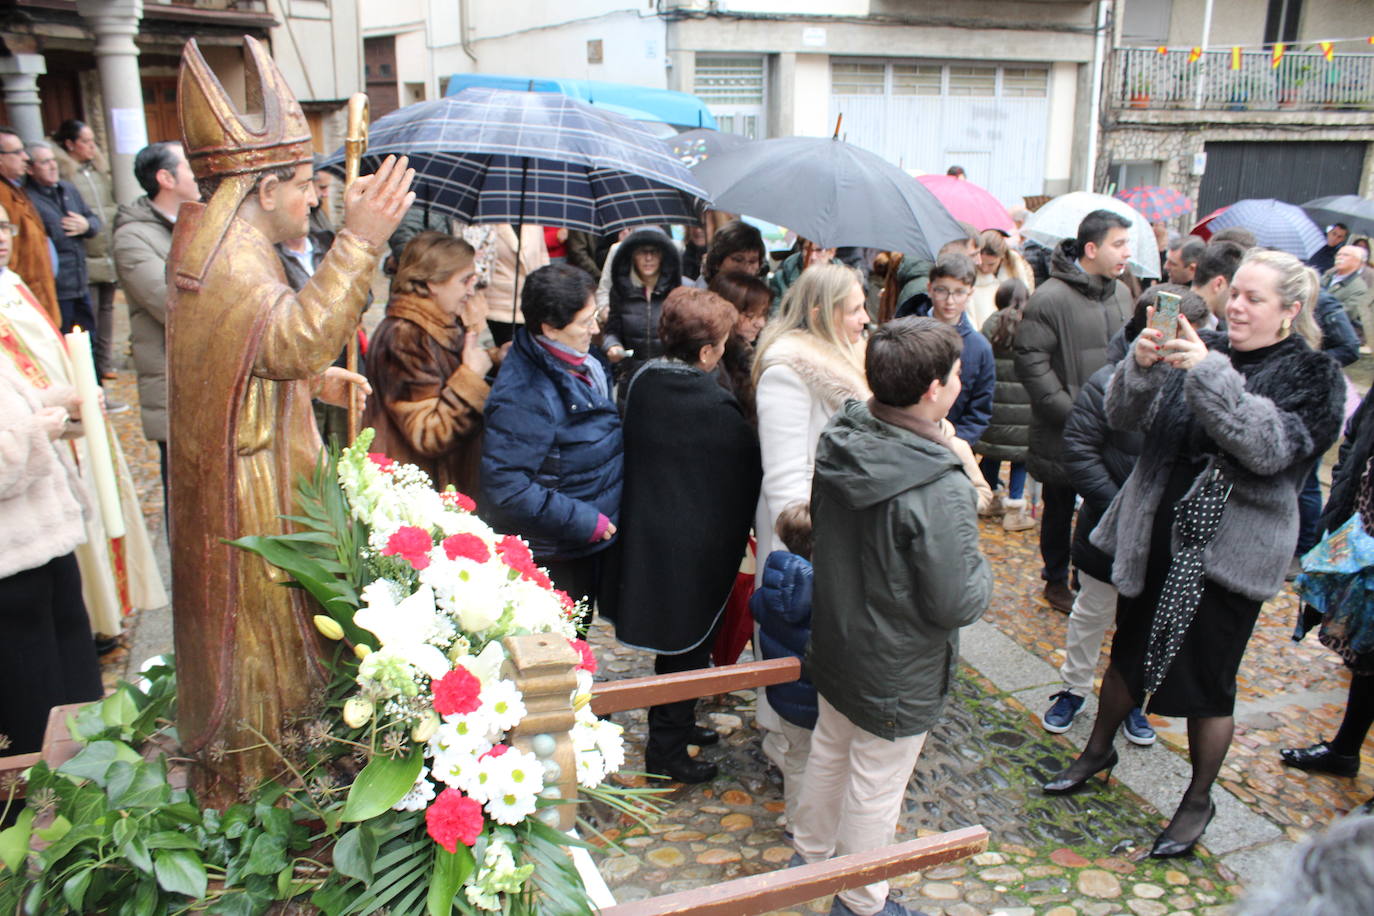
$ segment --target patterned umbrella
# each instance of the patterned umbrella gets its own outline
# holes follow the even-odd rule
[[[1247,199],[1236,202],[1218,213],[1211,214],[1192,231],[1205,239],[1223,228],[1242,227],[1254,233],[1259,246],[1288,252],[1304,260],[1325,245],[1325,234],[1299,207],[1275,199]]]
[[[1076,237],[1079,224],[1090,211],[1106,209],[1122,216],[1131,222],[1131,255],[1128,266],[1137,277],[1157,278],[1161,276],[1157,243],[1149,220],[1124,202],[1107,195],[1079,191],[1060,195],[1037,209],[1022,227],[1020,235],[1051,248],[1064,238]]]
[[[536,93],[470,88],[457,95],[407,106],[382,117],[372,125],[361,173],[373,171],[388,154],[407,155],[417,172],[418,195],[431,207],[465,222],[535,223],[603,234],[651,223],[693,223],[707,202],[705,192],[663,142],[627,118],[554,93]],[[342,171],[342,148],[325,161],[324,168]]]
[[[1190,212],[1194,209],[1193,202],[1185,195],[1175,190],[1156,186],[1139,186],[1120,191],[1112,196],[1128,204],[1152,222],[1162,222]]]
[[[971,182],[954,176],[924,174],[917,176],[917,180],[933,193],[955,218],[971,224],[980,231],[996,229],[1008,235],[1015,233],[1015,225],[1006,209],[990,192]]]
[[[1346,224],[1353,234],[1374,235],[1374,200],[1354,195],[1340,195],[1315,199],[1302,204],[1302,208],[1312,220],[1320,226],[1339,222]]]

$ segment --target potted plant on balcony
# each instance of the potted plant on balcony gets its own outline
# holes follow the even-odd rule
[[[1143,74],[1135,74],[1130,78],[1128,91],[1129,99],[1130,108],[1142,109],[1150,107],[1152,84],[1150,78]]]

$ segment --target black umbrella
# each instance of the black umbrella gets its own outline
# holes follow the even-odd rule
[[[1318,198],[1302,204],[1302,209],[1318,224],[1324,227],[1338,222],[1346,225],[1352,233],[1374,235],[1374,200],[1354,195],[1339,195]]]
[[[707,190],[716,208],[776,222],[823,247],[856,246],[898,251],[932,260],[942,244],[966,236],[964,231],[935,196],[911,175],[868,151],[834,138],[790,137],[750,142],[732,151],[714,155],[695,167],[692,174]]]

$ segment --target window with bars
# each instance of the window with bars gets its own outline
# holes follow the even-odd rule
[[[997,67],[949,66],[949,95],[963,97],[991,97],[996,95],[996,87]]]
[[[882,95],[886,89],[886,65],[882,63],[869,63],[840,59],[832,59],[832,92],[838,94],[866,95],[871,94]]]
[[[694,93],[709,105],[762,105],[764,101],[764,84],[763,61],[762,56],[715,56],[699,55],[696,59]]]
[[[924,64],[892,64],[892,91],[894,95],[939,96],[942,90],[942,67],[938,65]]]

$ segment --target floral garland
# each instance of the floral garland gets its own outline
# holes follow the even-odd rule
[[[367,451],[374,433],[367,429],[338,457],[338,479],[353,515],[368,530],[361,561],[373,580],[363,588],[353,623],[375,636],[375,644],[356,642],[356,689],[344,702],[343,721],[352,728],[374,727],[393,758],[419,751],[425,760],[410,790],[391,807],[398,811],[424,811],[428,835],[450,854],[487,836],[485,852],[463,890],[469,903],[481,909],[500,910],[500,895],[520,892],[534,865],[517,865],[511,834],[495,825],[515,826],[538,813],[556,823],[557,808],[537,809],[540,797],[557,797],[557,767],[505,742],[504,736],[527,715],[516,683],[500,674],[506,655],[500,640],[513,635],[552,633],[565,637],[578,654],[571,734],[579,785],[594,789],[625,763],[621,726],[591,714],[589,702],[596,662],[589,645],[577,636],[575,623],[587,609],[556,588],[519,537],[498,535],[476,516],[473,500],[457,491],[436,492],[424,471]],[[335,618],[320,614],[315,623],[326,636],[339,640],[345,633]]]

